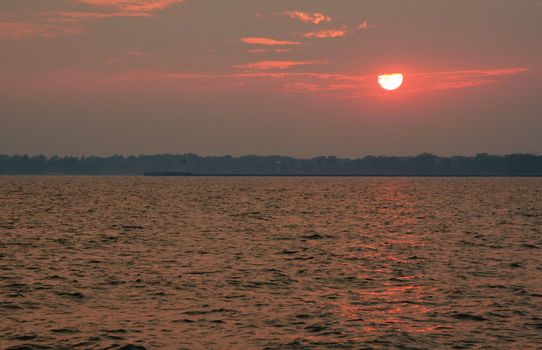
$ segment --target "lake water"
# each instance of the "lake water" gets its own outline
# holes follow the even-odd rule
[[[542,349],[542,178],[154,178],[132,177],[0,177],[0,348],[27,348],[136,349],[138,345],[153,349]]]

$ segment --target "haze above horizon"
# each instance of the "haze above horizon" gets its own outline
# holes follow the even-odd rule
[[[5,0],[0,3],[0,154],[90,155],[180,153],[215,154],[278,154],[307,158],[324,154],[351,157],[373,154],[413,155],[428,152],[445,156],[483,154],[542,153],[542,100],[539,95],[542,90],[542,0],[459,1],[455,0],[370,1],[348,0],[335,1],[239,0],[223,2],[202,0],[44,0],[37,2]],[[398,89],[386,92],[379,84],[379,75],[403,74]]]

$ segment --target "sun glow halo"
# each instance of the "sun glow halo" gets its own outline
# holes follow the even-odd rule
[[[396,90],[403,84],[404,78],[402,74],[400,73],[396,73],[392,74],[387,74],[379,75],[378,78],[378,82],[383,89],[390,91]]]

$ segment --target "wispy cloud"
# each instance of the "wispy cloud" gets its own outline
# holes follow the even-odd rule
[[[297,19],[303,22],[307,23],[318,24],[326,22],[331,22],[332,18],[321,13],[317,12],[313,13],[309,13],[298,11],[291,11],[289,12],[285,12],[282,14],[291,17],[289,18]]]
[[[83,23],[96,20],[119,17],[147,17],[151,15],[146,13],[132,12],[127,13],[119,12],[43,12],[38,14],[35,18],[28,19],[25,21],[12,21],[0,22],[0,40],[20,40],[32,38],[51,38],[77,34],[84,31],[84,27]]]
[[[76,11],[48,11],[20,13],[13,13],[8,17],[0,18],[0,40],[20,40],[34,37],[41,38],[50,38],[80,33],[84,31],[86,22],[119,17],[149,17],[153,16],[153,12],[165,9],[171,5],[183,2],[185,0],[69,0],[74,4],[79,4]]]
[[[327,38],[338,38],[343,37],[349,34],[353,34],[357,30],[364,31],[362,30],[379,29],[384,28],[387,26],[375,25],[371,24],[367,21],[363,21],[355,27],[348,28],[347,26],[342,26],[341,28],[337,28],[310,32],[303,34],[303,37],[308,38],[326,39]]]
[[[80,33],[80,28],[68,25],[58,25],[39,23],[15,22],[4,22],[0,24],[0,40],[20,40],[33,37],[44,38],[49,38]]]
[[[107,59],[107,63],[111,65],[116,64],[121,64],[125,63],[125,59],[117,57],[115,58],[111,58]]]
[[[490,77],[523,73],[529,71],[529,69],[525,67],[513,67],[509,68],[501,68],[482,70],[467,70],[449,71],[426,73],[417,73],[413,76],[433,77],[431,76],[443,76],[449,79],[462,79],[468,77]]]
[[[293,49],[289,48],[273,48],[269,49],[251,49],[247,51],[248,53],[253,54],[272,53],[285,53],[293,51]]]
[[[76,71],[61,71],[56,74],[42,79],[41,83],[46,84],[54,83],[59,86],[79,88],[84,87],[100,89],[119,89],[123,91],[127,89],[144,89],[150,86],[189,92],[198,91],[231,91],[238,90],[300,95],[306,95],[322,98],[345,99],[368,98],[375,96],[390,94],[379,87],[376,75],[354,75],[334,73],[304,72],[294,71],[295,67],[316,65],[327,61],[262,61],[234,67],[245,70],[238,73],[193,73],[157,70],[131,70],[111,75],[84,74]],[[442,91],[450,91],[480,87],[502,83],[506,77],[528,72],[526,67],[512,67],[482,70],[463,70],[439,72],[405,73],[406,85],[391,94],[395,95],[411,95]],[[36,81],[28,81],[32,86],[37,85]]]
[[[237,65],[233,67],[238,68],[249,69],[262,70],[266,70],[285,69],[294,67],[298,66],[318,64],[326,64],[328,61],[318,60],[314,60],[312,61],[262,61],[250,63],[242,65]]]
[[[341,74],[286,72],[282,73],[272,72],[264,72],[263,76],[259,73],[250,73],[245,75],[244,79],[267,77],[275,80],[280,79],[283,83],[278,90],[274,84],[269,85],[271,90],[291,94],[311,95],[321,97],[345,99],[354,98],[365,98],[389,93],[382,90],[377,83],[377,77],[372,75],[355,75]],[[398,94],[413,94],[480,87],[500,83],[507,76],[520,74],[529,71],[524,67],[503,68],[482,70],[464,70],[440,72],[416,73],[406,74],[407,85],[393,93]]]
[[[73,11],[74,12],[44,12],[39,15],[46,21],[50,23],[74,23],[88,21],[111,18],[120,17],[150,17],[151,14],[143,12],[85,12],[81,11],[77,12]]]
[[[79,3],[96,6],[114,8],[120,11],[139,12],[149,12],[158,10],[162,10],[174,4],[183,2],[183,0],[78,0]]]
[[[83,21],[117,17],[151,17],[154,11],[163,10],[172,5],[183,2],[185,0],[74,0],[81,4],[92,6],[94,10],[70,11],[62,11],[41,13],[41,16],[47,17],[50,22],[71,20],[74,21],[79,20]],[[100,11],[95,11],[94,8]]]
[[[482,70],[465,70],[422,73],[410,74],[411,78],[418,82],[416,86],[406,92],[412,93],[445,90],[452,90],[483,86],[498,83],[501,77],[511,75],[515,75],[527,72],[530,69],[523,67],[511,67],[509,68],[502,68]]]
[[[154,57],[158,56],[158,55],[154,53],[137,50],[129,50],[124,52],[122,56],[118,57],[112,57],[108,59],[107,58],[107,63],[113,65],[120,65],[125,63],[129,61],[131,59],[129,58],[136,59]]]
[[[357,27],[358,30],[363,30],[376,29],[380,29],[388,27],[384,25],[375,25],[370,23],[365,20],[361,22],[360,23]]]
[[[126,54],[136,57],[153,57],[157,55],[154,53],[147,52],[136,50],[130,50],[132,51],[127,51]]]
[[[347,35],[348,31],[346,28],[339,28],[341,29],[336,29],[324,30],[313,32],[309,32],[304,34],[303,37],[308,38],[338,38]]]
[[[293,41],[277,40],[268,38],[258,37],[244,37],[246,38],[241,38],[241,41],[248,44],[255,45],[275,46],[292,45],[299,45],[302,43]]]

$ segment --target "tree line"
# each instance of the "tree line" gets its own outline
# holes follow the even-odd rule
[[[250,155],[238,157],[226,156],[199,156],[195,154],[169,154],[128,156],[116,155],[108,157],[90,156],[86,157],[58,156],[0,155],[0,175],[52,175],[56,174],[75,175],[140,175],[150,172],[187,172],[195,174],[218,175],[238,174],[247,175],[340,175],[443,176],[542,176],[542,156],[531,154],[492,155],[485,153],[474,156],[462,156],[442,157],[427,153],[416,156],[399,157],[395,156],[368,156],[356,159],[340,158],[333,156],[325,156],[308,159],[299,159],[283,156],[266,156]]]

